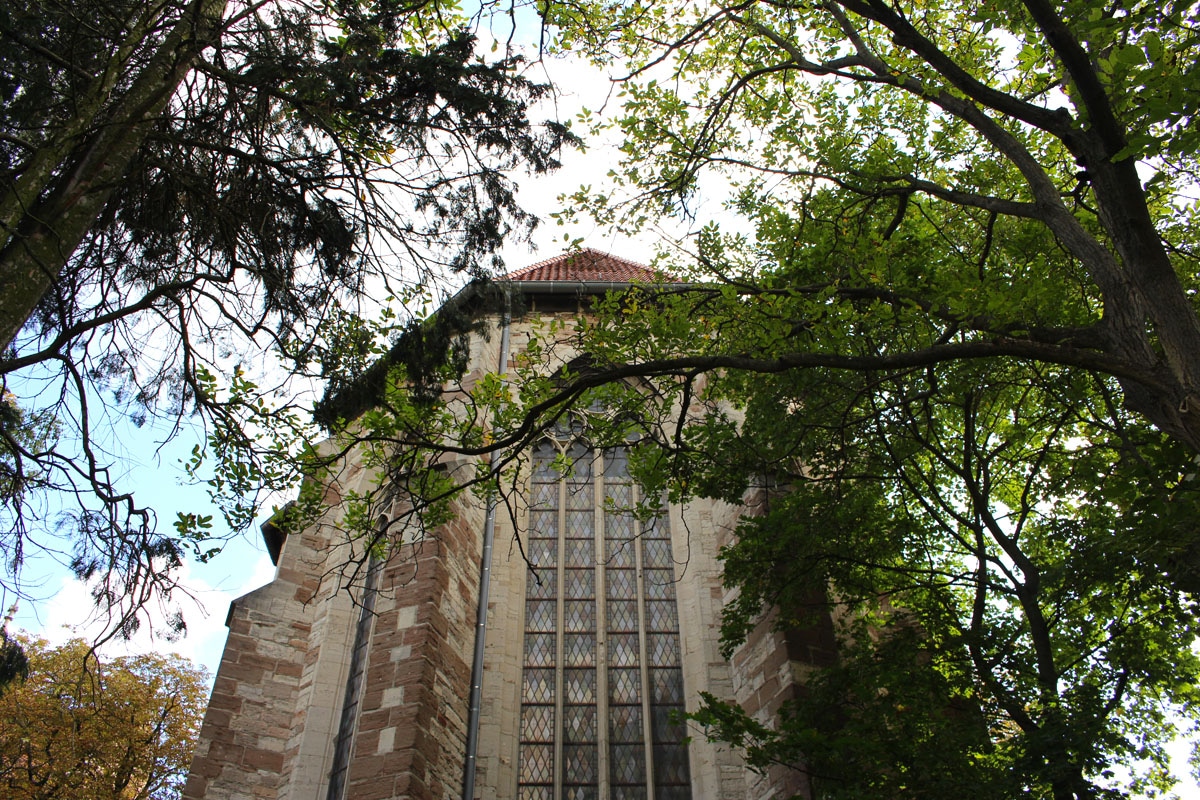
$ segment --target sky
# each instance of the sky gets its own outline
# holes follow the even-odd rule
[[[224,621],[233,598],[269,581],[275,572],[255,529],[251,534],[234,537],[223,554],[207,564],[186,560],[178,576],[185,591],[176,596],[188,626],[187,635],[172,641],[161,636],[167,629],[160,614],[154,615],[129,642],[115,640],[102,647],[101,655],[112,656],[148,652],[173,652],[205,667],[212,677],[216,670],[225,638]],[[202,486],[189,485],[181,461],[199,439],[197,430],[187,430],[163,448],[164,432],[151,423],[138,430],[130,425],[119,436],[121,446],[113,453],[125,474],[124,485],[133,487],[141,501],[154,506],[161,528],[168,528],[179,510],[215,514]],[[19,602],[13,627],[56,644],[77,636],[93,641],[103,624],[86,585],[74,578],[62,564],[65,557],[43,552],[32,556],[22,569],[22,589],[33,597]]]

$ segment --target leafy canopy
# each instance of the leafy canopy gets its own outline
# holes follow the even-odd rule
[[[501,241],[528,235],[536,221],[517,204],[511,171],[543,172],[557,167],[559,149],[576,141],[563,124],[531,120],[530,109],[549,89],[524,77],[521,60],[508,52],[479,56],[480,20],[441,0],[309,3],[178,0],[155,2],[32,0],[0,8],[0,388],[5,392],[0,437],[4,474],[0,545],[8,571],[4,587],[20,592],[19,572],[28,548],[66,551],[73,572],[92,583],[97,601],[113,610],[114,630],[129,632],[141,601],[173,586],[170,571],[189,552],[205,558],[255,517],[264,497],[315,469],[306,402],[295,398],[317,381],[352,377],[372,344],[343,334],[367,305],[392,303],[404,319],[446,273],[494,270]],[[198,425],[204,436],[189,465],[195,479],[209,482],[227,525],[197,511],[164,522],[117,477],[121,451],[106,430],[122,419],[154,427],[161,439]],[[33,422],[62,436],[29,436]]]
[[[205,674],[180,657],[152,655],[116,658],[104,664],[81,639],[53,648],[45,640],[18,638],[29,659],[28,678],[12,683],[0,697],[0,785],[12,800],[46,800],[65,797],[84,797],[111,800],[165,800],[179,796],[209,692]]]
[[[701,228],[666,262],[694,288],[607,304],[570,343],[590,355],[595,372],[545,395],[564,402],[605,378],[645,377],[655,390],[638,392],[642,480],[679,501],[702,495],[740,503],[752,489],[769,498],[763,514],[745,518],[725,556],[727,582],[739,592],[724,621],[728,647],[735,648],[771,608],[784,627],[832,620],[839,644],[831,662],[814,666],[805,694],[768,726],[713,698],[699,717],[717,736],[748,748],[752,764],[806,769],[817,795],[834,797],[1012,795],[1066,798],[1152,794],[1169,786],[1162,746],[1176,733],[1172,713],[1195,716],[1195,600],[1200,551],[1194,519],[1198,368],[1195,158],[1197,8],[1190,3],[850,2],[582,3],[548,7],[560,44],[621,72],[622,108],[592,121],[620,132],[625,156],[608,190],[572,198],[601,220],[636,229],[655,214],[686,214],[721,195],[730,216]]]
[[[1110,5],[1096,2],[926,3],[855,2],[698,4],[596,2],[549,8],[548,20],[560,27],[560,46],[585,52],[624,73],[622,111],[595,120],[620,132],[626,158],[614,171],[614,191],[574,198],[604,220],[636,226],[655,213],[687,213],[693,200],[724,195],[730,212],[751,227],[753,237],[701,236],[687,245],[706,276],[744,277],[731,262],[754,261],[761,267],[798,265],[789,288],[813,297],[812,339],[851,369],[861,365],[837,348],[853,326],[874,321],[851,305],[874,296],[917,324],[923,336],[872,354],[882,366],[902,357],[930,362],[960,357],[964,350],[1097,369],[1120,382],[1123,403],[1193,449],[1200,326],[1195,307],[1195,133],[1189,124],[1197,103],[1189,70],[1198,53],[1193,4]]]

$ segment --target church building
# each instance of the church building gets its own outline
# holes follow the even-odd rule
[[[765,722],[796,692],[807,665],[824,662],[833,650],[827,630],[777,631],[767,618],[730,660],[718,651],[719,622],[726,596],[717,553],[742,513],[752,513],[753,497],[742,508],[708,501],[666,506],[648,520],[630,513],[640,488],[629,477],[623,448],[598,449],[567,422],[536,444],[521,482],[522,502],[501,507],[466,491],[454,500],[452,521],[416,539],[402,539],[384,560],[359,559],[353,581],[346,576],[356,545],[342,534],[343,499],[366,491],[380,476],[350,455],[324,486],[326,514],[306,530],[285,535],[268,522],[263,533],[277,570],[274,581],[234,601],[228,617],[229,635],[183,797],[190,800],[275,799],[338,800],[686,800],[729,800],[808,797],[808,783],[802,769],[781,767],[764,774],[750,771],[730,747],[711,742],[680,713],[698,708],[701,691],[734,701]],[[480,310],[484,330],[470,334],[465,386],[487,374],[504,374],[547,320],[585,316],[594,297],[657,280],[649,267],[586,248],[543,261],[498,282],[519,300],[520,316]],[[477,467],[463,458],[445,465],[451,475]]]

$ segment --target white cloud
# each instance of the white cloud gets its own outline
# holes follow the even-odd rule
[[[168,629],[160,613],[153,614],[130,640],[112,640],[100,647],[101,653],[109,657],[152,652],[178,654],[207,669],[211,677],[215,674],[226,639],[225,619],[232,600],[270,581],[274,575],[274,567],[265,553],[227,553],[228,561],[221,557],[206,565],[185,563],[178,574],[179,582],[192,597],[181,594],[176,599],[187,623],[187,635],[172,641],[164,636]],[[38,609],[39,625],[32,619],[18,618],[17,623],[24,626],[29,633],[40,636],[55,644],[77,636],[92,641],[104,624],[98,616],[87,585],[71,576],[60,578],[58,591]],[[230,562],[244,564],[239,581],[230,580]]]

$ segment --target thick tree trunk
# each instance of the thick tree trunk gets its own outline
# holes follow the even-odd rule
[[[1121,268],[1122,291],[1106,296],[1105,320],[1124,317],[1124,325],[1113,325],[1111,348],[1122,357],[1143,361],[1147,370],[1159,373],[1162,383],[1177,387],[1171,395],[1123,382],[1126,403],[1131,409],[1143,415],[1163,431],[1200,453],[1200,315],[1187,295],[1152,220],[1133,161],[1112,162],[1106,148],[1095,142],[1080,150],[1093,183],[1100,218],[1109,235]]]
[[[6,220],[10,233],[0,253],[0,352],[9,346],[44,295],[52,288],[77,247],[88,233],[147,136],[149,130],[203,50],[218,34],[226,0],[190,0],[184,13],[122,98],[94,125],[91,133],[79,142],[63,164],[43,164],[34,183],[45,182],[49,191],[30,191],[26,181],[24,194],[41,198],[31,207],[27,198],[5,196],[3,207],[19,206],[19,218]]]

